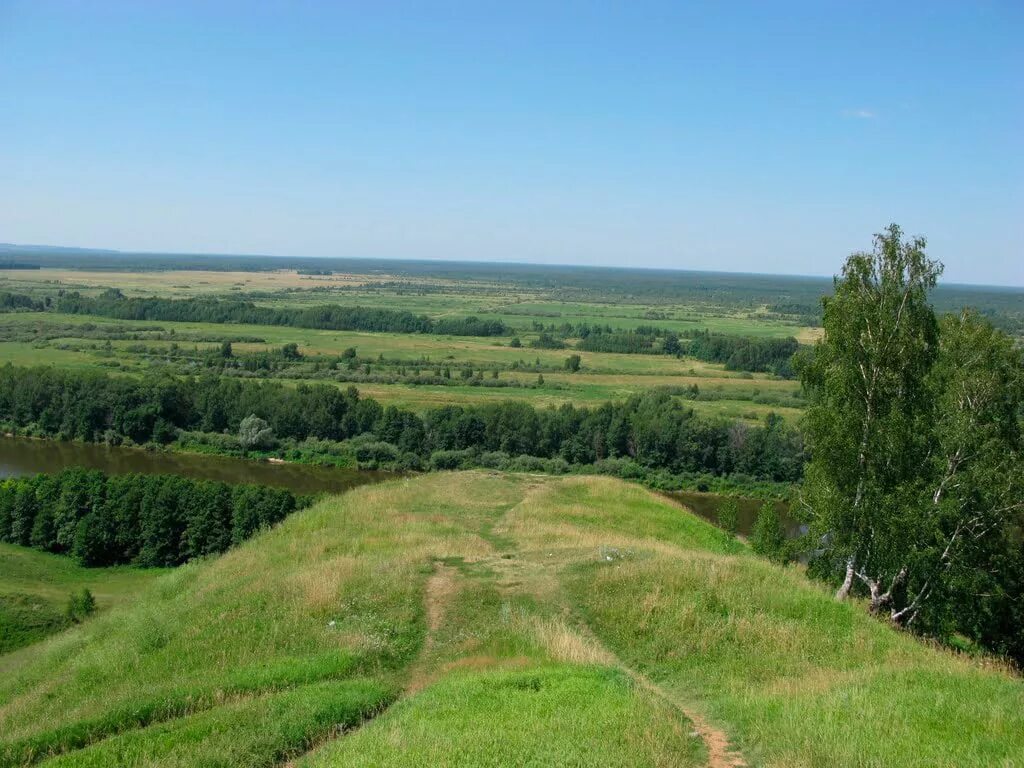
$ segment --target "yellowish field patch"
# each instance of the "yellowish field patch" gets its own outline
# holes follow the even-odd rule
[[[263,272],[243,271],[164,270],[143,272],[99,271],[69,269],[42,268],[28,273],[24,270],[0,270],[0,278],[19,284],[44,284],[56,288],[76,289],[119,288],[129,295],[162,295],[180,297],[213,293],[220,294],[234,290],[245,291],[271,291],[285,289],[330,286],[360,286],[391,279],[391,276],[378,276],[338,274],[328,276],[302,275],[294,270],[275,270]]]

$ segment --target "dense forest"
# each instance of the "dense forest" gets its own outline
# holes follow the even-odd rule
[[[742,474],[758,479],[787,482],[800,479],[805,453],[799,433],[771,415],[762,427],[701,418],[669,393],[658,391],[589,409],[567,404],[557,408],[536,409],[518,401],[472,406],[444,405],[419,414],[360,397],[355,389],[318,384],[290,387],[274,382],[256,382],[212,376],[192,377],[151,376],[139,379],[49,368],[24,368],[7,365],[0,369],[0,422],[41,435],[98,442],[170,443],[183,431],[235,435],[249,415],[264,420],[274,438],[342,440],[374,438],[414,468],[438,453],[467,450],[560,459],[570,465],[592,464],[605,459],[628,458],[644,467],[677,473]]]
[[[642,326],[631,330],[619,330],[604,326],[582,326],[575,332],[581,339],[578,347],[581,351],[606,352],[632,354],[678,354],[681,350],[677,334],[666,332],[659,328]]]
[[[11,478],[0,482],[0,541],[27,546],[54,553],[73,555],[82,565],[99,566],[128,563],[147,567],[178,565],[194,557],[222,552],[252,535],[256,530],[276,523],[307,502],[286,490],[250,485],[233,486],[219,482],[194,480],[173,475],[105,475],[99,471],[73,468],[51,475]]]
[[[109,289],[93,299],[75,292],[62,295],[56,303],[57,311],[72,314],[94,315],[129,320],[259,324],[329,330],[354,330],[375,332],[432,333],[446,335],[485,336],[503,335],[508,331],[502,322],[471,317],[433,320],[425,316],[399,310],[324,305],[305,308],[276,308],[259,306],[249,301],[199,298],[178,299],[126,297],[118,289]]]
[[[27,295],[4,291],[0,293],[0,311],[4,312],[17,311],[43,311],[46,307],[45,301],[41,300],[35,299]]]

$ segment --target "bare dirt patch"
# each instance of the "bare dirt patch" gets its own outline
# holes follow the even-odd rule
[[[679,700],[669,692],[649,679],[641,673],[626,666],[621,665],[635,682],[649,692],[674,708],[683,715],[692,723],[694,730],[704,743],[708,753],[707,768],[745,768],[747,764],[741,753],[731,746],[727,734],[710,723],[702,714]]]

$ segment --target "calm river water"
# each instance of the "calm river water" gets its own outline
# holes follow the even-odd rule
[[[320,467],[297,464],[279,464],[226,457],[167,452],[151,452],[139,449],[13,437],[0,437],[0,477],[56,472],[68,467],[79,466],[101,470],[109,474],[141,473],[150,474],[174,474],[199,479],[213,480],[236,484],[249,483],[287,488],[297,493],[338,492],[396,477],[390,473]]]
[[[215,480],[234,484],[249,483],[287,488],[297,493],[310,494],[322,492],[339,493],[361,485],[376,483],[397,476],[392,473],[319,467],[299,464],[279,464],[226,457],[167,452],[151,452],[140,449],[14,437],[0,437],[0,478],[56,471],[75,466],[97,469],[109,474],[141,473],[150,474],[174,474],[199,479]],[[726,497],[710,493],[681,491],[665,493],[710,521],[717,524],[716,510]],[[737,497],[739,512],[738,532],[749,536],[763,500]],[[788,504],[776,502],[790,536],[798,532],[799,524],[788,517]]]
[[[713,523],[717,524],[717,510],[721,503],[730,497],[709,493],[682,491],[665,492],[665,495],[676,500],[690,508],[697,514]],[[759,511],[764,503],[764,499],[733,497],[738,504],[738,533],[745,536],[751,533]],[[789,516],[789,506],[786,502],[774,501],[788,535],[792,537],[800,533],[800,523]]]

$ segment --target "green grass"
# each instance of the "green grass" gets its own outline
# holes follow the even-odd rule
[[[613,668],[555,665],[473,673],[455,673],[397,706],[384,717],[350,737],[341,739],[303,762],[302,766],[509,766],[573,766],[596,765],[620,768],[664,765],[693,766],[703,765],[701,740],[688,736],[688,723],[637,690],[628,677]]]
[[[799,392],[799,382],[726,371],[724,366],[665,356],[582,352],[582,369],[575,374],[560,370],[571,350],[539,350],[507,347],[508,340],[427,335],[324,331],[270,326],[132,321],[131,327],[176,330],[183,348],[209,350],[220,346],[214,342],[188,342],[188,333],[216,337],[231,335],[264,338],[266,343],[234,343],[236,354],[279,349],[286,342],[296,342],[305,356],[337,357],[348,347],[356,347],[361,358],[374,360],[382,354],[386,359],[411,361],[426,357],[438,368],[453,363],[500,369],[502,380],[517,380],[528,386],[493,388],[456,384],[449,386],[401,384],[356,383],[358,390],[386,404],[421,410],[451,403],[479,403],[520,400],[539,406],[556,406],[566,403],[597,405],[665,386],[680,387],[698,386],[703,393],[717,399],[686,401],[698,414],[758,422],[772,411],[795,423],[801,412],[798,407],[754,401],[760,396],[775,398],[772,402],[790,403]],[[47,364],[70,368],[89,368],[135,376],[153,368],[153,361],[128,350],[137,340],[113,340],[110,353],[100,349],[105,342],[73,336],[73,330],[66,330],[66,335],[43,344],[25,341],[0,341],[0,361],[22,365]],[[124,322],[87,316],[48,314],[46,322],[72,329],[86,326],[118,329]],[[0,334],[21,335],[38,326],[40,316],[25,313],[0,315]],[[510,370],[519,360],[530,366],[537,360],[556,371],[544,371],[545,386],[536,388],[537,372]],[[146,347],[170,347],[169,340],[146,340]]]
[[[530,766],[602,764],[612,766],[701,765],[705,754],[701,740],[689,735],[693,729],[684,714],[642,689],[600,649],[593,648],[563,620],[556,605],[518,559],[518,545],[506,524],[523,502],[496,515],[469,515],[457,521],[490,545],[476,552],[441,557],[427,588],[428,605],[434,607],[430,642],[409,675],[408,695],[385,714],[351,736],[330,743],[301,763],[305,768],[328,766]],[[457,510],[467,489],[460,474],[443,483],[419,483],[430,496],[447,485],[458,491],[450,495]],[[510,488],[522,499],[527,488],[518,481]],[[477,476],[482,491],[496,479]]]
[[[859,606],[835,603],[795,571],[784,571],[752,558],[726,558],[696,553],[607,566],[591,565],[575,568],[567,581],[581,611],[596,633],[627,660],[673,691],[707,709],[735,737],[741,749],[759,765],[863,765],[932,766],[998,765],[1024,750],[1020,712],[1024,683],[1001,673],[986,672],[948,653],[935,651],[866,617]]]
[[[26,342],[1,342],[0,347],[0,364],[8,363],[21,366],[46,365],[57,365],[63,368],[95,368],[97,360],[96,356],[88,353],[58,349],[54,347],[42,346]]]
[[[5,593],[0,595],[0,655],[38,641],[65,628],[70,623],[59,606],[31,594]]]
[[[87,587],[96,599],[98,611],[103,611],[131,600],[164,571],[157,569],[144,570],[124,567],[110,568],[82,568],[68,558],[6,544],[0,543],[0,648],[0,654],[35,642],[68,626],[64,613],[70,595]],[[11,657],[0,656],[0,672],[8,668]]]
[[[305,751],[334,730],[354,727],[388,703],[391,692],[377,681],[357,680],[315,683],[279,693],[266,694],[229,702],[216,708],[187,715],[112,737],[86,748],[42,762],[49,767],[99,768],[115,765],[124,767],[152,765],[171,766],[274,766]]]
[[[1024,683],[1000,665],[928,646],[871,618],[855,603],[837,604],[797,568],[769,564],[685,509],[640,487],[611,479],[465,472],[431,474],[363,488],[318,503],[216,560],[197,562],[157,577],[141,594],[82,624],[15,653],[20,663],[0,679],[0,765],[23,765],[49,758],[54,765],[275,765],[290,760],[301,766],[382,765],[702,765],[709,754],[701,735],[716,729],[755,766],[1010,766],[1024,751]]]
[[[87,587],[92,591],[100,609],[114,606],[132,598],[152,581],[167,571],[163,569],[140,569],[123,566],[104,568],[86,568],[78,565],[70,558],[0,542],[0,593],[11,591],[29,593],[52,600],[65,598],[71,592]]]

